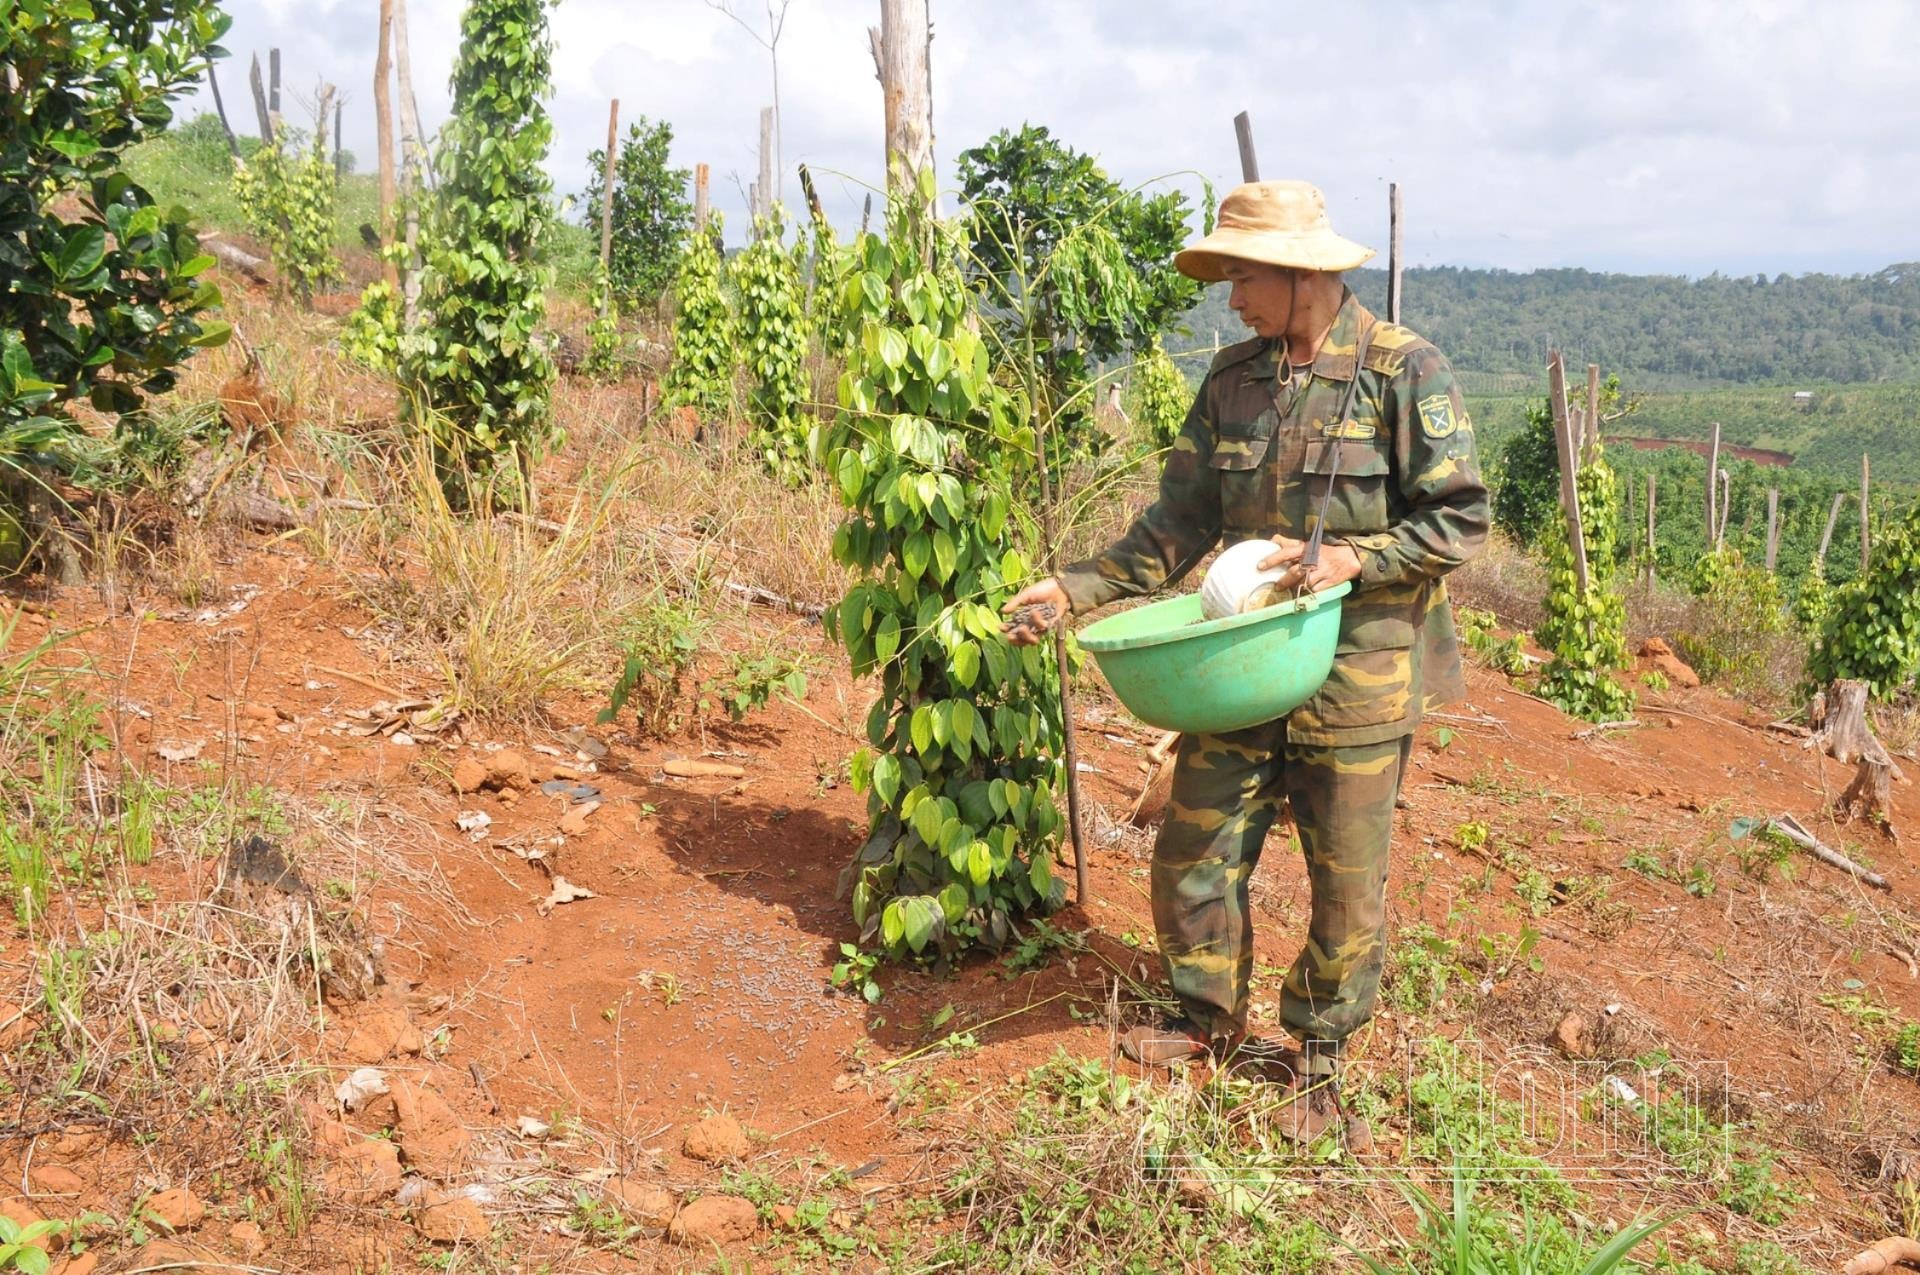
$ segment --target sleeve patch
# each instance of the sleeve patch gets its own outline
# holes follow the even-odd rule
[[[1451,395],[1447,393],[1438,393],[1419,400],[1417,406],[1423,431],[1428,438],[1441,439],[1452,436],[1460,425],[1453,406]]]

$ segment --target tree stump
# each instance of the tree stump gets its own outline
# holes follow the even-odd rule
[[[1868,689],[1864,682],[1843,679],[1834,681],[1825,691],[1815,695],[1809,709],[1809,722],[1813,732],[1803,746],[1823,752],[1844,764],[1858,763],[1854,778],[1835,804],[1835,816],[1842,824],[1862,816],[1877,824],[1890,839],[1895,839],[1890,792],[1893,780],[1905,781],[1904,775],[1874,735],[1866,713]]]

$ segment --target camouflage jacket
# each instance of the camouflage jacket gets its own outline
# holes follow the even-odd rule
[[[1477,467],[1472,429],[1448,362],[1433,345],[1404,327],[1375,320],[1349,291],[1305,383],[1296,395],[1283,384],[1277,365],[1282,343],[1256,337],[1219,352],[1166,461],[1158,498],[1106,552],[1064,570],[1061,580],[1077,613],[1176,583],[1219,543],[1280,534],[1303,540],[1311,534],[1336,446],[1340,450],[1324,540],[1355,548],[1363,569],[1346,601],[1333,671],[1320,691],[1289,718],[1289,739],[1306,744],[1347,745],[1379,742],[1412,732],[1425,710],[1464,695],[1457,639],[1442,576],[1482,549],[1489,525],[1488,494]],[[1372,332],[1351,417],[1334,422],[1355,367],[1359,333],[1370,323]]]

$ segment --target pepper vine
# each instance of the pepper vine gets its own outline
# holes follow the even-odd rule
[[[807,341],[798,251],[785,246],[783,217],[777,207],[770,216],[756,220],[756,239],[735,258],[733,274],[740,305],[740,347],[752,381],[748,399],[748,416],[754,427],[747,444],[764,459],[769,471],[789,485],[799,485],[809,474],[806,452],[809,387],[805,363]]]
[[[882,689],[866,720],[871,749],[855,754],[851,777],[868,802],[869,834],[842,878],[863,936],[895,955],[955,952],[974,942],[997,946],[1009,939],[1017,915],[1057,907],[1065,893],[1050,864],[1064,825],[1053,799],[1063,782],[1057,668],[1040,647],[1012,648],[1000,636],[997,606],[1032,573],[1019,541],[1014,493],[1027,487],[1035,453],[1034,433],[993,377],[954,244],[940,239],[924,208],[896,199],[887,239],[865,234],[854,247],[862,267],[842,293],[844,322],[858,335],[839,386],[839,412],[819,432],[816,449],[850,513],[834,535],[833,552],[857,577],[825,622],[847,648],[856,677],[878,671]],[[931,172],[922,174],[921,195],[931,204]]]
[[[1171,447],[1184,424],[1194,393],[1156,334],[1147,350],[1136,361],[1127,399],[1128,411],[1154,450],[1165,450]]]
[[[1550,518],[1543,537],[1550,586],[1535,638],[1552,653],[1537,691],[1571,715],[1591,721],[1621,720],[1631,714],[1635,696],[1614,677],[1628,667],[1624,600],[1614,586],[1620,498],[1618,483],[1597,441],[1578,470],[1575,485],[1586,542],[1589,584],[1584,594],[1579,589],[1573,551],[1564,520]]]
[[[677,316],[673,332],[673,358],[664,378],[664,400],[671,407],[690,407],[706,420],[724,420],[733,412],[737,330],[723,287],[723,266],[720,250],[721,220],[716,213],[707,232],[690,232],[683,245],[676,275]]]
[[[283,284],[289,286],[304,304],[321,284],[342,275],[333,251],[335,177],[331,161],[317,149],[302,155],[291,130],[285,130],[273,146],[264,146],[247,159],[235,161],[231,187],[247,223],[265,241]]]

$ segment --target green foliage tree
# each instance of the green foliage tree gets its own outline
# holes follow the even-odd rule
[[[866,720],[870,750],[857,753],[851,773],[868,800],[869,834],[843,878],[865,942],[877,937],[891,954],[951,953],[972,943],[1001,944],[1018,914],[1057,906],[1065,890],[1049,866],[1064,823],[1053,802],[1063,780],[1057,668],[1039,647],[1011,648],[1000,635],[997,606],[1032,573],[1019,541],[1016,493],[1026,490],[1035,454],[1034,431],[994,379],[952,243],[940,241],[930,217],[932,175],[921,175],[921,200],[895,199],[886,240],[867,234],[856,246],[863,269],[843,294],[847,323],[859,332],[840,386],[840,411],[820,432],[819,451],[850,513],[834,536],[833,553],[857,578],[825,620],[849,651],[856,677],[878,672],[881,690]]]
[[[1635,698],[1615,678],[1628,667],[1624,601],[1615,587],[1619,489],[1602,447],[1596,443],[1576,474],[1576,492],[1582,520],[1588,563],[1588,587],[1583,593],[1579,586],[1573,549],[1564,518],[1550,517],[1540,537],[1547,559],[1549,588],[1536,638],[1551,653],[1537,692],[1570,714],[1592,721],[1620,720],[1630,715]]]
[[[333,253],[335,177],[332,158],[316,145],[303,153],[299,134],[284,128],[273,146],[264,146],[233,165],[233,192],[250,227],[265,241],[284,286],[289,286],[303,304],[309,302],[317,286],[340,276],[340,266]]]
[[[216,43],[230,22],[212,0],[25,0],[0,7],[0,59],[13,86],[0,95],[0,374],[0,465],[21,466],[23,454],[42,452],[75,430],[64,405],[83,399],[102,412],[128,413],[175,384],[176,369],[195,349],[224,342],[229,327],[203,316],[221,300],[217,288],[199,277],[215,262],[201,252],[184,209],[164,209],[121,169],[122,152],[171,120],[171,100],[192,87],[222,50]]]
[[[1169,449],[1182,428],[1195,394],[1156,335],[1150,346],[1136,361],[1126,400],[1127,412],[1144,433],[1155,450]]]
[[[1920,504],[1916,504],[1899,523],[1882,530],[1874,542],[1869,570],[1863,576],[1835,589],[1808,661],[1808,676],[1811,687],[1819,690],[1838,677],[1865,681],[1875,697],[1884,700],[1912,687],[1920,667]]]
[[[427,432],[450,500],[464,501],[469,480],[477,480],[510,504],[522,500],[527,476],[540,455],[560,441],[550,413],[555,364],[538,337],[550,274],[540,257],[549,221],[551,184],[544,169],[552,128],[543,100],[551,91],[551,46],[547,24],[548,0],[470,0],[462,19],[462,43],[452,78],[453,110],[436,157],[440,186],[425,239],[419,323],[402,338],[402,377],[412,390],[414,423]]]
[[[1001,328],[1019,311],[1021,332],[1001,332],[1003,344],[1011,346],[1035,338],[1052,401],[1062,412],[1051,434],[1065,454],[1100,451],[1104,440],[1091,428],[1090,369],[1094,363],[1142,348],[1192,306],[1200,286],[1173,268],[1172,257],[1189,236],[1186,196],[1172,191],[1149,195],[1120,187],[1091,158],[1059,142],[1042,126],[1025,125],[1016,132],[1003,130],[980,146],[961,152],[957,160],[962,196],[970,212],[969,272],[986,302],[982,317]]]
[[[1761,690],[1770,645],[1789,630],[1789,615],[1777,575],[1747,561],[1739,549],[1726,545],[1702,554],[1695,562],[1686,583],[1700,603],[1686,627],[1672,634],[1681,654],[1705,681],[1730,681],[1738,690]]]
[[[686,195],[690,179],[689,169],[671,167],[672,125],[664,120],[652,124],[644,116],[630,124],[615,163],[612,215],[611,283],[616,302],[629,309],[652,306],[672,282],[682,243],[692,222],[693,208]],[[588,225],[597,227],[604,196],[606,150],[597,149],[588,155],[588,177],[582,211]]]
[[[739,302],[739,347],[751,379],[747,412],[755,429],[748,442],[774,474],[790,485],[802,483],[808,472],[807,456],[809,383],[805,363],[808,342],[803,304],[799,250],[785,245],[782,215],[777,207],[771,216],[757,221],[754,241],[734,259],[732,271]]]
[[[734,375],[738,337],[737,326],[724,291],[724,266],[720,250],[721,221],[716,214],[707,233],[690,233],[683,243],[675,284],[677,313],[673,336],[673,357],[664,379],[664,398],[668,406],[693,408],[704,420],[726,420],[734,408]]]

